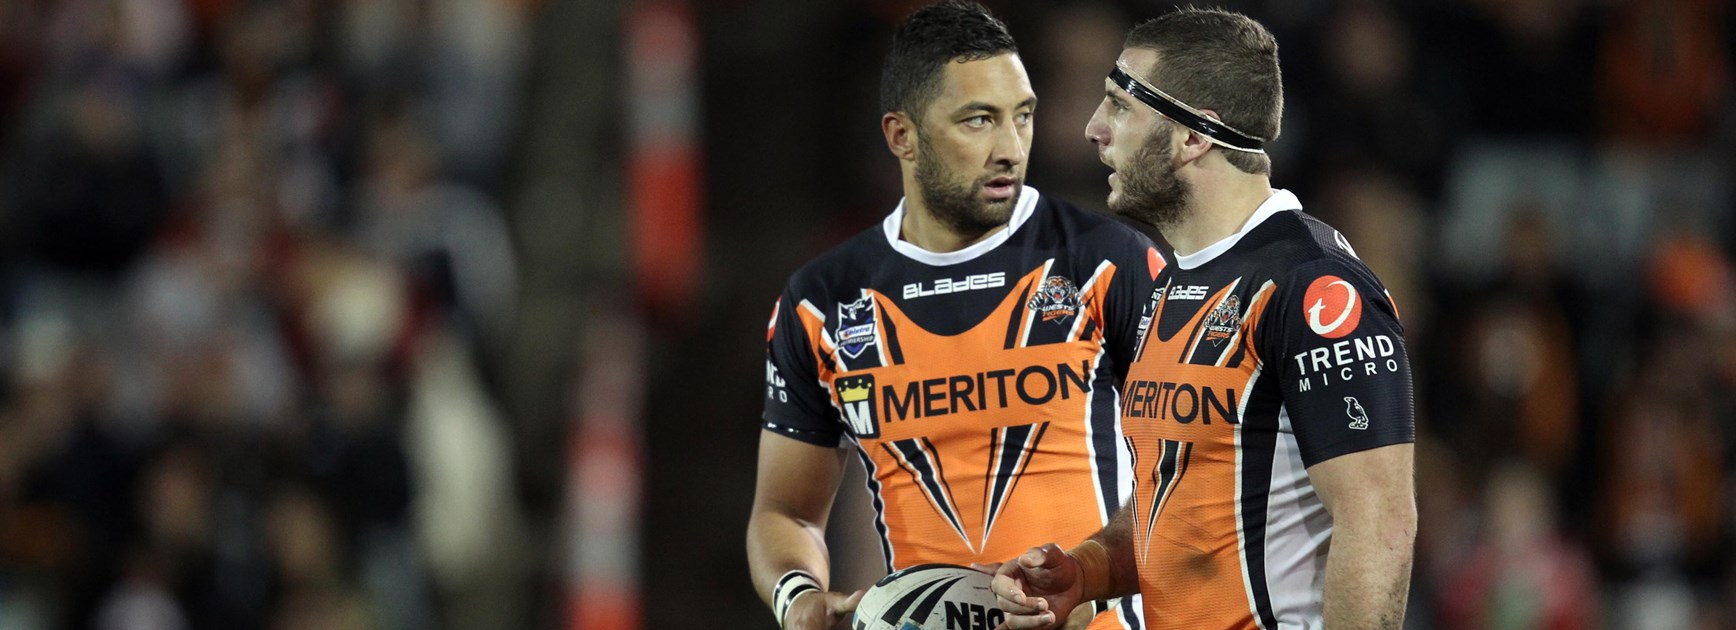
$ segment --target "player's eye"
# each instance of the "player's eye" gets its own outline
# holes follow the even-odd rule
[[[964,121],[967,126],[974,128],[981,128],[989,126],[992,122],[992,118],[987,115],[979,115],[968,118]]]
[[[1034,116],[1034,112],[1022,112],[1017,115],[1016,121],[1020,126],[1029,125]]]

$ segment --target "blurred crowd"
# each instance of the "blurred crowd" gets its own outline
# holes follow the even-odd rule
[[[508,227],[499,203],[528,54],[525,5],[507,0],[8,0],[0,3],[0,628],[184,629],[509,627],[523,625],[520,530],[507,425],[489,388],[480,349],[498,345],[514,314],[516,270]]]

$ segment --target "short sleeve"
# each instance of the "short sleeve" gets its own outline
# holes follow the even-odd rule
[[[1305,465],[1310,466],[1346,454],[1415,440],[1415,427],[1411,372],[1401,326],[1392,300],[1373,273],[1353,258],[1332,257],[1299,265],[1292,273],[1268,313],[1271,318],[1262,328],[1263,350],[1268,365],[1276,363],[1284,405]]]
[[[814,322],[812,328],[804,320],[801,302],[795,300],[792,292],[786,291],[775,304],[767,329],[766,398],[762,420],[764,429],[806,442],[823,446],[837,446],[842,436],[842,426],[819,379],[819,359],[814,352],[810,330],[819,330],[820,322]]]

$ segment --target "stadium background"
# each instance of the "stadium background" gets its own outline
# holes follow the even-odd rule
[[[745,628],[771,625],[748,585],[742,544],[753,479],[765,317],[786,276],[809,257],[879,219],[898,200],[898,173],[877,132],[877,71],[891,25],[919,3],[900,0],[0,0],[0,628]],[[1250,0],[1216,3],[1260,18],[1280,39],[1288,100],[1274,181],[1345,232],[1400,303],[1418,372],[1420,531],[1409,627],[1721,628],[1736,611],[1736,272],[1732,272],[1733,14],[1724,0]],[[1100,208],[1105,172],[1080,134],[1126,27],[1171,3],[989,1],[1017,36],[1042,104],[1029,184]],[[832,541],[843,587],[862,586],[878,569],[859,478],[850,479]]]

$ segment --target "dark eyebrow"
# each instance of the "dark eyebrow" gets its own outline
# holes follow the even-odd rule
[[[968,112],[977,111],[987,113],[992,115],[999,114],[1002,110],[998,107],[989,103],[978,101],[974,101],[965,104],[959,107],[955,112],[960,114]],[[1015,110],[1035,107],[1038,98],[1033,96],[1022,101],[1013,107]]]
[[[988,103],[978,101],[968,103],[959,107],[956,112],[961,114],[969,112],[978,111],[984,112],[990,114],[997,114],[1001,111],[1000,108]]]

